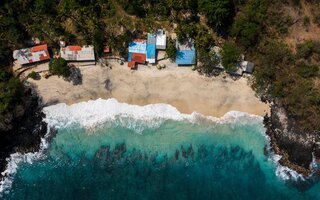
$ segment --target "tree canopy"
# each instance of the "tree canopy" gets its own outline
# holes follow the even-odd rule
[[[229,24],[231,24],[234,14],[235,16],[233,1],[229,0],[198,0],[199,4],[199,11],[204,14],[207,18],[208,22],[211,26],[218,28],[229,26]]]
[[[11,77],[13,76],[9,73],[5,71],[1,70],[0,73],[0,118],[2,118],[1,116],[6,112],[9,110],[14,108],[21,100],[21,98],[23,94],[23,86],[19,79],[20,78]]]
[[[49,71],[54,75],[63,76],[65,78],[69,77],[71,73],[70,70],[70,69],[67,63],[64,59],[60,57],[61,58],[54,58],[49,64]]]
[[[240,60],[240,50],[236,45],[232,43],[226,42],[222,47],[221,55],[222,57],[222,64],[226,71],[229,72],[235,72],[237,69],[237,65]]]

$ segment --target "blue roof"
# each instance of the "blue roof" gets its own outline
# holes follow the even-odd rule
[[[195,64],[195,60],[196,54],[195,49],[191,49],[193,50],[177,50],[176,59],[176,64],[179,65],[191,65]]]
[[[156,50],[156,45],[154,44],[147,44],[147,58],[150,59],[154,59],[155,58]]]
[[[147,47],[145,39],[144,41],[133,41],[129,43],[129,52],[135,53],[139,53],[146,54],[147,52]]]

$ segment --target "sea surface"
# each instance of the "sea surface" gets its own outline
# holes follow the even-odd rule
[[[49,135],[43,140],[42,149],[39,153],[23,155],[16,153],[11,156],[10,164],[6,172],[7,179],[1,183],[0,192],[0,199],[16,200],[29,199],[149,199],[251,199],[320,199],[320,184],[316,183],[303,188],[300,175],[276,163],[280,156],[274,155],[268,151],[268,139],[265,135],[261,117],[238,112],[229,112],[223,118],[206,117],[195,113],[188,115],[179,113],[174,107],[166,104],[155,104],[142,107],[120,103],[114,99],[104,100],[100,99],[70,106],[63,104],[45,107],[46,120],[50,127],[57,130],[56,135]]]

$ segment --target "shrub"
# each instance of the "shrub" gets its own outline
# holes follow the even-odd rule
[[[28,73],[28,78],[32,78],[34,80],[39,80],[39,74],[33,71],[29,74]]]
[[[310,58],[313,54],[314,53],[320,54],[320,42],[315,41],[311,40],[310,40],[303,43],[297,45],[297,52],[296,56],[299,58],[303,58],[306,59]]]
[[[228,0],[213,0],[215,1],[209,0],[199,0],[199,9],[206,17],[210,25],[214,25],[215,27],[220,28],[226,26],[231,22],[234,15],[234,6],[232,1]]]
[[[253,46],[258,43],[257,42],[264,30],[264,24],[267,14],[267,8],[268,2],[265,0],[257,0],[253,1],[249,1],[246,5],[243,10],[243,13],[241,14],[236,17],[231,29],[231,36],[232,34],[236,38],[238,43],[244,47],[247,48],[251,46]]]
[[[306,15],[303,19],[303,24],[306,28],[307,27],[310,25],[310,18],[307,16]]]
[[[176,48],[175,43],[176,41],[170,38],[167,41],[166,56],[173,61],[175,60],[176,56],[177,49]]]
[[[228,43],[226,43],[223,45],[221,54],[222,56],[222,64],[226,71],[229,72],[235,72],[237,68],[236,66],[237,64],[240,60],[240,51],[235,44],[226,42]]]
[[[313,20],[315,24],[320,25],[320,14],[317,14],[314,18],[314,20]]]
[[[304,78],[308,78],[312,77],[317,76],[319,71],[319,67],[315,65],[309,65],[304,62],[300,62],[302,63],[298,63],[296,67],[296,70],[299,75]]]
[[[49,71],[54,75],[62,76],[66,78],[70,76],[71,73],[68,65],[66,61],[62,58],[54,58],[49,64]]]
[[[23,85],[19,79],[19,78],[14,77],[9,73],[5,71],[0,71],[0,118],[2,117],[2,113],[3,113],[14,107],[17,103],[19,103],[23,95]]]
[[[198,49],[197,57],[199,62],[199,64],[197,67],[200,71],[208,75],[212,75],[211,74],[215,69],[217,69],[217,65],[220,63],[220,59],[216,54],[216,53],[209,50],[204,49],[200,48],[201,49]]]

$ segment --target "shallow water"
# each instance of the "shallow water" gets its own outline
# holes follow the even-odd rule
[[[320,185],[317,184],[306,190],[301,190],[276,175],[277,166],[268,155],[264,155],[264,149],[268,142],[264,134],[264,130],[261,118],[242,114],[222,119],[209,119],[180,114],[170,106],[160,105],[151,108],[130,106],[116,103],[111,106],[103,102],[97,106],[97,101],[70,109],[68,106],[62,113],[55,113],[59,107],[52,107],[46,111],[51,125],[59,128],[57,133],[52,140],[42,159],[31,162],[20,162],[18,170],[14,177],[11,188],[4,193],[3,199],[320,199]],[[111,118],[104,118],[97,124],[93,119],[101,119],[102,109],[106,109],[110,115],[115,105],[125,107],[127,112],[114,112]],[[139,115],[135,112],[151,111],[149,115]],[[79,110],[87,110],[81,114]],[[160,106],[162,112],[157,112]]]

